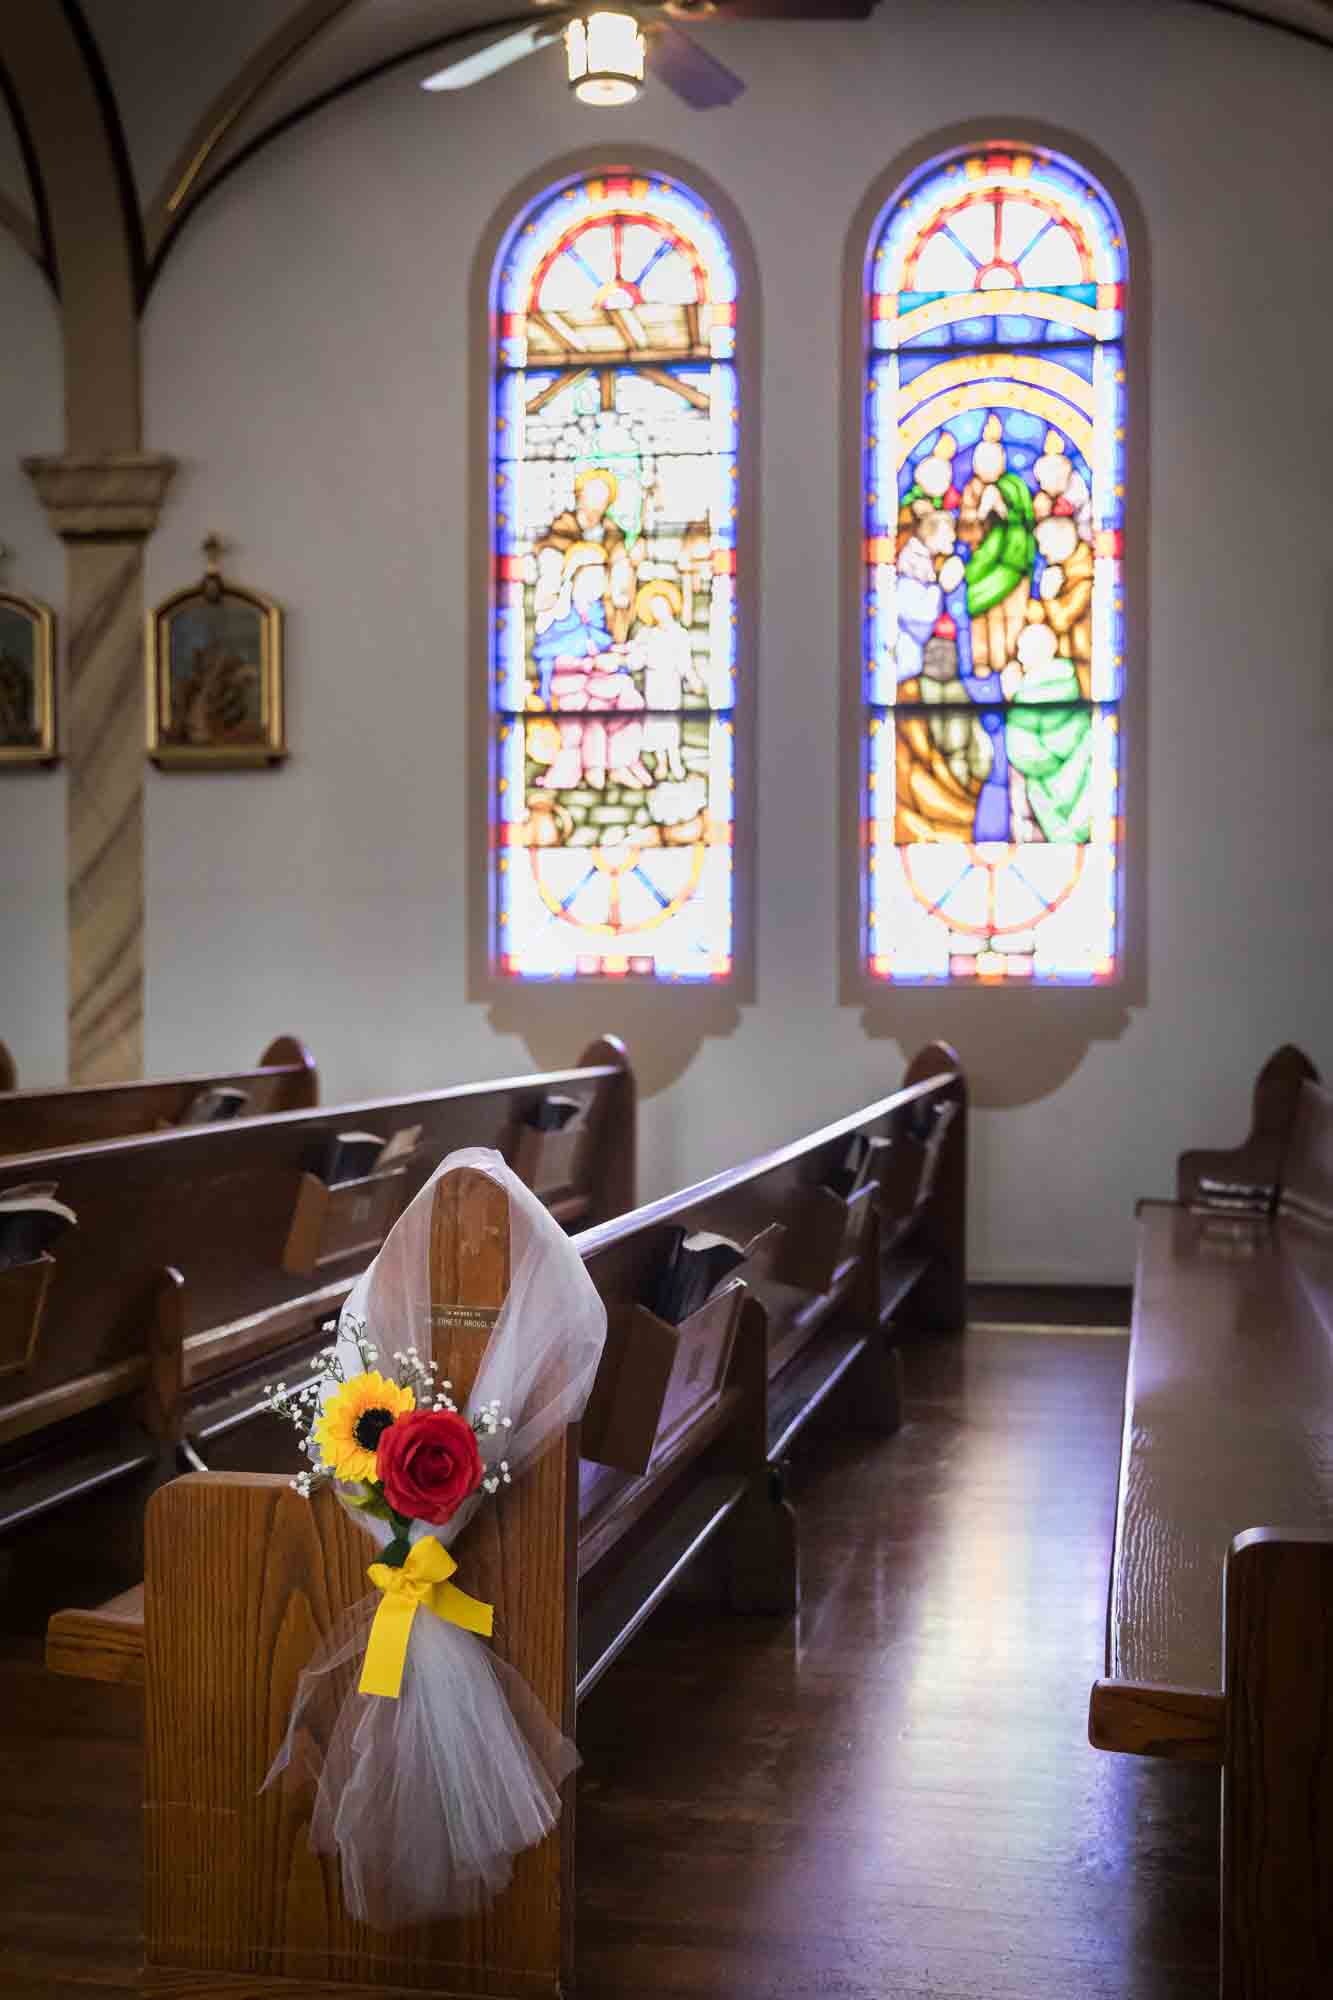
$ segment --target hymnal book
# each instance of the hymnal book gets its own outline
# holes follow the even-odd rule
[[[387,1143],[381,1135],[362,1132],[345,1132],[326,1135],[317,1143],[309,1170],[327,1185],[332,1186],[367,1177],[375,1167]]]
[[[678,1325],[704,1304],[726,1277],[746,1260],[746,1250],[731,1239],[705,1230],[688,1233],[679,1225],[671,1230],[671,1244],[663,1263],[647,1287],[640,1302],[667,1324]]]
[[[550,1093],[540,1099],[523,1113],[522,1122],[538,1131],[551,1132],[563,1130],[581,1114],[584,1108],[580,1101],[574,1098],[556,1093]]]
[[[187,1127],[222,1122],[239,1116],[250,1102],[249,1093],[239,1087],[219,1086],[200,1091],[188,1104],[177,1122],[180,1127]]]
[[[78,1222],[75,1213],[55,1198],[51,1184],[35,1184],[5,1191],[0,1197],[0,1270],[35,1262]]]

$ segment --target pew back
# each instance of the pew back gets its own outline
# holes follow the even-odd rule
[[[176,1126],[194,1100],[203,1092],[226,1087],[244,1091],[248,1100],[237,1115],[247,1118],[313,1107],[318,1103],[318,1077],[313,1057],[299,1038],[283,1035],[267,1046],[254,1069],[161,1080],[138,1080],[104,1084],[17,1090],[4,1080],[3,1058],[0,1062],[0,1159],[34,1151],[77,1146]]]
[[[578,1068],[397,1098],[143,1136],[0,1161],[0,1187],[51,1179],[78,1217],[78,1227],[61,1240],[49,1271],[39,1326],[21,1366],[0,1374],[0,1489],[29,1455],[37,1432],[59,1456],[62,1442],[54,1427],[113,1395],[137,1395],[147,1375],[164,1269],[177,1268],[185,1280],[171,1303],[182,1352],[178,1406],[165,1425],[179,1438],[194,1403],[268,1365],[267,1357],[313,1342],[403,1207],[445,1155],[466,1145],[494,1146],[512,1156],[533,1106],[553,1089],[580,1102],[586,1138],[571,1170],[579,1178],[547,1201],[557,1215],[604,1218],[633,1203],[635,1083],[622,1045],[607,1037],[593,1044]],[[328,1254],[311,1270],[294,1269],[288,1252],[311,1161],[337,1134],[355,1129],[388,1139],[418,1126],[417,1145],[389,1174],[335,1189],[329,1207]],[[0,1272],[0,1318],[17,1274]]]
[[[1285,1119],[1265,1135],[1276,1203],[1247,1213],[1239,1202],[1255,1181],[1228,1168],[1225,1156],[1182,1156],[1182,1189],[1200,1193],[1191,1162],[1207,1159],[1211,1184],[1192,1205],[1142,1204],[1107,1634],[1106,1677],[1091,1690],[1088,1735],[1096,1748],[1212,1765],[1220,1769],[1222,1790],[1221,1985],[1222,2000],[1299,2000],[1325,1989],[1333,1947],[1333,1651],[1326,1638],[1333,1630],[1333,1094],[1318,1087],[1303,1057]],[[1299,1067],[1282,1051],[1287,1087]]]

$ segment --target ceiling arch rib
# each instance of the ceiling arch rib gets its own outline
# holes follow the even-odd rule
[[[399,66],[537,17],[534,0],[453,0],[443,9],[440,0],[399,0],[390,8],[363,0],[324,0],[325,21],[277,64],[258,74],[262,50],[210,108],[178,162],[186,186],[164,187],[149,222],[148,235],[154,278],[182,226],[204,198],[257,152],[332,101]],[[321,0],[312,0],[308,11],[314,12]]]
[[[367,7],[367,0],[301,0],[284,22],[257,47],[206,107],[173,160],[147,212],[145,232],[150,262],[157,265],[169,240],[212,175],[236,128],[248,120],[287,74],[299,68],[312,49],[345,16]]]

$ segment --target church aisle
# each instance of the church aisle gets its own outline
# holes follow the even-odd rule
[[[809,1442],[794,1472],[803,1525],[805,1607],[797,1621],[737,1620],[683,1603],[665,1607],[583,1706],[578,1833],[579,2000],[1075,2000],[1211,2000],[1216,1988],[1215,1774],[1095,1755],[1085,1742],[1087,1687],[1100,1669],[1125,1339],[990,1332],[906,1353],[908,1425],[891,1441],[827,1429]],[[0,1992],[73,2000],[137,1993],[140,1755],[134,1692],[46,1677],[31,1648],[0,1665],[0,1876]]]
[[[1101,1669],[1126,1339],[991,1331],[905,1353],[908,1425],[891,1441],[833,1432],[812,1440],[795,1472],[802,1525],[804,1607],[795,1625],[703,1618],[691,1607],[668,1607],[583,1707],[578,1846],[580,2000],[642,1995],[747,2000],[1215,2000],[1217,1774],[1095,1754],[1085,1741],[1088,1688]]]

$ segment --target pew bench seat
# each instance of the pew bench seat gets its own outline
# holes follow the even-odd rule
[[[1333,1227],[1289,1215],[1247,1218],[1145,1202],[1139,1212],[1139,1243],[1107,1628],[1106,1675],[1092,1687],[1088,1733],[1095,1748],[1219,1766],[1223,1795],[1222,2000],[1312,2000],[1333,1961],[1333,1484]]]

